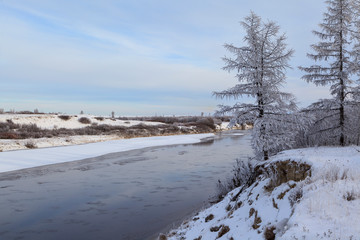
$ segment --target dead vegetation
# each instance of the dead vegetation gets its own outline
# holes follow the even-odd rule
[[[352,192],[348,192],[342,197],[348,201],[352,201],[356,199],[356,197],[354,191],[350,191]]]
[[[25,142],[25,147],[29,149],[34,149],[38,147],[32,142],[27,142],[26,144]]]
[[[230,228],[227,226],[222,226],[219,232],[218,233],[217,239],[218,238],[220,238],[228,232],[230,231]]]
[[[172,124],[152,125],[139,124],[137,125],[127,127],[123,126],[115,126],[104,124],[93,124],[83,128],[71,129],[60,128],[56,129],[41,129],[35,124],[15,124],[12,120],[8,119],[7,122],[0,122],[0,139],[19,139],[42,138],[62,137],[80,135],[116,135],[125,138],[144,137],[169,135],[188,134],[205,133],[214,132],[215,128],[214,121],[210,118],[205,118],[192,122],[180,123],[176,122]],[[81,117],[78,121],[84,124],[90,124],[91,120],[85,117]],[[65,121],[70,120],[70,116],[64,115],[57,116]],[[103,116],[95,118],[100,121],[104,120]]]
[[[253,229],[258,229],[260,227],[260,223],[263,221],[261,219],[258,215],[258,211],[255,211],[254,221],[253,226],[252,224]]]
[[[232,177],[223,182],[220,180],[218,180],[218,184],[217,188],[218,192],[217,195],[218,201],[222,200],[227,193],[236,188],[241,187],[242,187],[238,194],[234,196],[233,201],[235,201],[237,197],[241,194],[242,190],[250,186],[254,183],[261,172],[259,172],[251,161],[251,158],[246,161],[237,159],[232,172],[233,173]]]
[[[299,188],[294,189],[294,191],[290,194],[289,199],[291,206],[294,206],[294,204],[300,202],[301,198],[302,200],[303,194],[303,189],[301,187],[297,187]]]
[[[88,118],[86,117],[82,117],[78,119],[79,122],[85,124],[90,124],[91,122],[92,121]]]
[[[311,166],[305,163],[299,163],[292,161],[288,160],[286,161],[281,161],[273,163],[266,167],[262,166],[258,166],[271,180],[268,186],[266,186],[266,190],[270,192],[275,188],[279,186],[284,183],[291,181],[298,182],[304,180],[308,177],[311,177]]]
[[[273,226],[269,227],[267,227],[264,233],[264,236],[265,240],[275,240],[276,234],[273,232],[277,229]]]
[[[59,115],[58,118],[63,119],[61,120],[67,121],[71,119],[71,116],[67,115]]]
[[[212,214],[208,215],[205,219],[205,222],[208,222],[214,219],[214,215]]]
[[[274,198],[272,198],[273,206],[274,208],[279,209],[277,203],[276,203]]]

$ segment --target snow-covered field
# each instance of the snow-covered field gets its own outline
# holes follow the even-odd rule
[[[360,147],[320,147],[316,148],[292,150],[281,153],[269,160],[263,167],[266,169],[289,162],[294,165],[293,172],[287,172],[288,176],[299,174],[299,167],[302,163],[310,167],[311,175],[301,181],[288,180],[273,188],[269,188],[271,182],[275,182],[281,173],[260,175],[256,182],[236,196],[240,192],[240,188],[235,189],[231,192],[220,202],[201,212],[188,221],[184,222],[179,228],[172,231],[168,234],[168,239],[251,239],[282,239],[287,240],[294,239],[345,239],[360,240]]]
[[[130,127],[141,124],[150,126],[163,125],[165,123],[148,121],[125,120],[113,119],[109,117],[102,117],[91,115],[68,115],[45,114],[0,114],[0,123],[5,123],[10,120],[14,123],[21,125],[25,124],[27,125],[34,124],[41,129],[47,129],[51,130],[63,128],[68,129],[77,129],[86,127],[94,124],[97,125],[105,125],[126,127]],[[59,146],[67,146],[71,145],[91,143],[123,139],[121,136],[112,134],[105,134],[101,135],[78,135],[61,137],[55,136],[50,138],[46,137],[39,138],[17,139],[0,139],[0,151],[8,151],[26,149],[32,146],[35,148],[39,148]],[[228,123],[224,122],[216,126],[218,131],[227,129]],[[90,120],[90,123],[82,123],[78,120],[85,117]],[[60,118],[66,115],[68,119]]]
[[[190,144],[200,142],[202,139],[215,136],[213,134],[194,134],[190,135],[167,136],[155,137],[150,137],[127,139],[117,140],[102,142],[79,145],[38,149],[24,150],[4,152],[0,152],[0,172],[5,172],[51,164],[73,161],[102,155],[115,152],[119,152],[157,146],[180,144]]]
[[[16,124],[36,124],[39,128],[46,129],[66,128],[69,129],[82,128],[88,126],[92,124],[104,124],[114,126],[123,126],[128,127],[140,124],[141,123],[147,125],[160,125],[164,123],[156,122],[137,121],[131,120],[126,120],[112,119],[108,117],[102,117],[90,115],[65,115],[71,118],[67,120],[64,120],[58,117],[62,115],[48,114],[0,114],[0,122],[6,122],[9,118]],[[79,119],[83,117],[90,119],[90,123],[86,124],[79,122]]]
[[[0,114],[0,122],[6,122],[9,120],[16,124],[36,124],[36,126],[42,129],[58,129],[63,128],[70,129],[83,128],[95,124],[99,125],[104,124],[112,126],[117,126],[130,127],[135,125],[142,124],[151,126],[156,125],[161,125],[164,123],[156,122],[126,120],[112,119],[108,117],[102,117],[90,115],[63,115],[69,117],[69,119],[65,120],[61,118],[62,115],[48,114]],[[6,151],[28,149],[27,145],[30,144],[37,148],[60,146],[65,146],[98,142],[122,139],[121,137],[114,135],[78,135],[76,136],[57,137],[45,138],[17,139],[0,139],[0,151]],[[88,118],[91,122],[86,124],[80,122],[79,119],[83,117]]]

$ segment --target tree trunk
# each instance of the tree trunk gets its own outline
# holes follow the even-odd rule
[[[339,59],[340,63],[340,88],[340,114],[339,124],[340,126],[340,146],[344,146],[345,145],[344,128],[345,116],[344,111],[345,91],[345,83],[343,77],[343,66],[344,62],[343,53],[343,43],[344,45],[343,36],[343,30],[341,30],[340,33],[340,42],[341,40],[340,49]],[[342,0],[341,2],[341,16],[342,14],[342,7],[343,9]],[[343,23],[343,21],[341,17],[341,26]]]
[[[340,106],[340,132],[341,130],[340,137],[340,146],[345,146],[344,128],[345,116],[344,111],[344,107],[343,102]]]

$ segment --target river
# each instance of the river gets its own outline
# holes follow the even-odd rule
[[[193,213],[207,206],[209,199],[216,194],[216,186],[218,179],[224,179],[230,174],[236,158],[244,159],[252,155],[249,132],[243,131],[230,131],[218,134],[213,138],[198,144],[155,147],[119,153],[113,153],[98,157],[67,163],[46,166],[0,174],[0,239],[84,239],[88,240],[97,239],[118,239],[134,240],[153,239],[161,232],[165,232],[179,224]]]

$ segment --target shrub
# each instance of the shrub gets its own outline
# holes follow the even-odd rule
[[[251,161],[251,159],[243,160],[241,160],[237,159],[235,165],[233,169],[233,176],[224,183],[222,183],[219,179],[218,182],[218,196],[219,200],[223,199],[224,196],[229,192],[234,189],[238,187],[242,187],[245,188],[251,186],[256,180],[259,174],[255,169],[254,165]]]
[[[88,118],[86,117],[82,117],[78,119],[79,122],[85,124],[90,124],[91,122],[92,121]]]
[[[7,119],[6,122],[1,122],[0,125],[0,131],[5,132],[3,131],[7,131],[11,129],[16,129],[20,128],[20,125],[18,124],[12,123],[14,122],[10,119]]]
[[[27,142],[26,144],[25,142],[25,147],[30,148],[28,149],[33,149],[38,147],[32,142]]]
[[[31,133],[39,132],[42,130],[35,124],[23,124],[19,130],[22,132],[26,132]]]
[[[34,112],[29,111],[25,110],[27,111],[18,111],[17,114],[34,114]]]
[[[1,132],[0,135],[0,139],[19,139],[19,138],[18,134],[11,132]]]
[[[294,206],[295,203],[299,203],[303,196],[303,189],[300,187],[296,187],[291,193],[288,199],[289,199],[291,206]]]
[[[216,127],[214,123],[214,120],[213,119],[209,117],[210,118],[201,118],[196,121],[196,123],[207,126],[208,127],[214,130],[215,128],[216,130]]]
[[[348,192],[342,197],[348,201],[352,201],[356,199],[356,197],[354,191],[350,192]]]
[[[70,119],[71,117],[67,115],[59,115],[58,117],[61,119],[66,121]]]
[[[95,119],[99,121],[103,121],[104,119],[104,117],[94,117]]]

